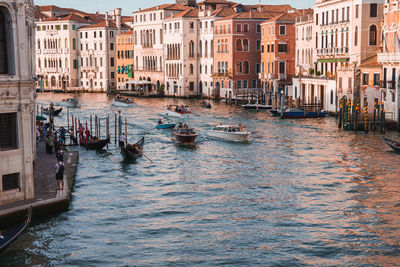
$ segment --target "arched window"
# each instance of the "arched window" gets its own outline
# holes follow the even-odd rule
[[[243,66],[241,61],[238,61],[236,64],[236,73],[238,74],[242,74],[243,72]]]
[[[249,62],[247,61],[245,61],[243,65],[244,69],[244,74],[249,74]]]
[[[194,72],[194,68],[193,64],[190,64],[190,74],[193,74]]]
[[[202,41],[199,41],[199,57],[202,57]]]
[[[330,93],[330,104],[333,105],[333,97],[334,99],[333,94],[333,90],[331,90]]]
[[[189,57],[193,58],[194,56],[194,43],[195,42],[191,41],[189,43]]]
[[[12,29],[11,16],[8,10],[4,7],[0,7],[0,74],[13,74],[13,48],[12,41],[13,33]]]
[[[214,42],[215,41],[211,40],[211,44],[210,48],[211,52],[211,57],[215,56],[214,55]]]
[[[205,49],[204,53],[205,57],[208,57],[208,42],[206,41],[205,40],[204,51]]]
[[[241,39],[237,39],[236,42],[236,51],[240,52],[243,51],[242,40]]]
[[[228,41],[226,38],[225,43],[225,52],[228,52]]]
[[[243,51],[247,51],[248,53],[249,49],[249,43],[248,39],[244,39],[243,42]]]
[[[377,27],[375,25],[371,25],[369,29],[369,45],[372,46],[377,44]]]
[[[357,46],[358,46],[358,28],[356,25],[354,35],[354,45]]]
[[[217,64],[218,70],[218,74],[221,73],[221,62],[218,62]]]
[[[221,48],[220,40],[218,40],[217,45],[217,51],[218,53],[221,52],[220,46]]]

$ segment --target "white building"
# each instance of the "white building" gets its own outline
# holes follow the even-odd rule
[[[78,28],[93,23],[81,17],[74,13],[68,13],[47,18],[41,18],[36,21],[36,73],[38,77],[37,86],[42,89],[51,90],[65,90],[75,88],[79,86],[78,66]]]
[[[311,71],[313,77],[301,77],[301,84],[299,80],[294,81],[294,88],[300,88],[300,98],[307,103],[314,103],[315,101],[322,104],[324,109],[333,112],[337,110],[338,98],[345,95],[351,98],[360,98],[359,86],[355,83],[354,78],[356,71],[364,60],[377,54],[380,43],[379,35],[381,36],[379,28],[383,20],[382,11],[383,0],[379,0],[374,2],[363,0],[346,0],[336,1],[330,0],[328,1],[318,0],[313,7],[314,11],[314,27],[313,32],[315,36],[311,41],[316,53],[316,59],[314,62],[314,67]],[[333,81],[336,81],[337,85],[333,87]],[[301,28],[301,23],[297,23],[298,27]]]
[[[79,43],[78,48],[79,52],[79,68],[80,86],[83,90],[91,92],[107,92],[111,89],[115,89],[117,85],[116,80],[116,36],[123,31],[129,30],[129,27],[122,23],[121,13],[121,9],[115,9],[111,15],[114,21],[109,18],[107,13],[104,21],[96,24],[84,26],[78,29],[78,35]]]
[[[34,188],[33,165],[36,153],[35,149],[36,145],[34,132],[35,112],[35,89],[34,84],[35,66],[33,61],[35,41],[34,36],[34,5],[32,0],[1,0],[0,5],[0,205],[17,201],[34,198]]]
[[[165,4],[134,12],[134,48],[135,58],[134,79],[137,81],[147,81],[152,83],[146,86],[145,90],[147,94],[151,92],[158,91],[165,87],[164,78],[164,37],[163,20],[185,10],[189,10],[190,7],[177,4]]]

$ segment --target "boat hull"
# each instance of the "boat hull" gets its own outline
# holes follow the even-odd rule
[[[268,110],[272,109],[272,106],[266,105],[249,104],[245,105],[242,105],[243,108],[247,110]]]
[[[113,100],[112,103],[113,106],[120,107],[134,107],[137,105],[134,103],[126,103],[118,101]]]
[[[388,138],[382,137],[382,138],[387,145],[395,151],[395,152],[400,153],[400,143],[394,141]]]
[[[283,117],[286,118],[290,118],[294,119],[299,118],[318,118],[325,117],[329,115],[327,112],[305,112],[307,113],[301,112],[283,112]],[[273,116],[278,117],[280,116],[281,112],[282,111],[276,110],[270,110]]]
[[[209,130],[207,133],[208,136],[220,139],[229,141],[242,142],[248,142],[248,140],[250,133],[248,132],[229,132],[221,131]]]
[[[81,142],[81,146],[83,146],[87,148],[89,150],[99,150],[104,149],[104,147],[110,143],[110,138],[108,138],[106,139],[100,140],[96,142],[88,143],[86,144],[85,140],[83,140],[82,144]]]
[[[174,117],[178,117],[178,118],[182,117],[182,114],[180,113],[169,110],[167,110],[164,114],[164,115]]]
[[[175,124],[159,124],[161,125],[157,125],[156,128],[157,129],[172,129],[177,125]]]
[[[195,140],[198,135],[196,134],[192,134],[188,135],[184,134],[179,134],[173,133],[172,135],[172,139],[175,143],[186,144],[194,144],[195,142]]]
[[[61,114],[62,108],[59,109],[55,110],[54,111],[54,116],[59,116],[60,112]],[[49,110],[47,109],[42,109],[42,113],[46,115],[49,115]]]

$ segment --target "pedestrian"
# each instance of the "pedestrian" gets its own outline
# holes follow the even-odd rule
[[[63,127],[62,126],[59,130],[60,134],[60,136],[62,143],[65,143],[66,131],[67,130]]]
[[[63,144],[59,144],[58,149],[56,155],[57,159],[62,159],[60,160],[64,161],[64,157],[63,159],[64,153],[64,149]]]
[[[48,134],[48,139],[47,137],[46,144],[48,145],[48,149],[47,153],[49,154],[53,154],[54,141],[53,135],[50,131]]]
[[[64,162],[59,158],[57,162],[55,167],[56,169],[56,177],[58,190],[63,190],[64,184],[63,178],[64,174]]]

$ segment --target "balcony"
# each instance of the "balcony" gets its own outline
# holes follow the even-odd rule
[[[379,53],[377,59],[378,63],[396,63],[400,61],[400,53]]]
[[[86,67],[81,67],[81,70],[84,71],[88,71],[97,72],[98,70],[98,68],[94,66],[84,66]]]
[[[321,48],[317,49],[317,56],[329,56],[340,55],[344,55],[348,53],[349,53],[349,47],[333,47],[329,48]]]
[[[285,73],[279,73],[278,75],[278,79],[282,81],[282,80],[286,80],[287,78],[287,74]]]

